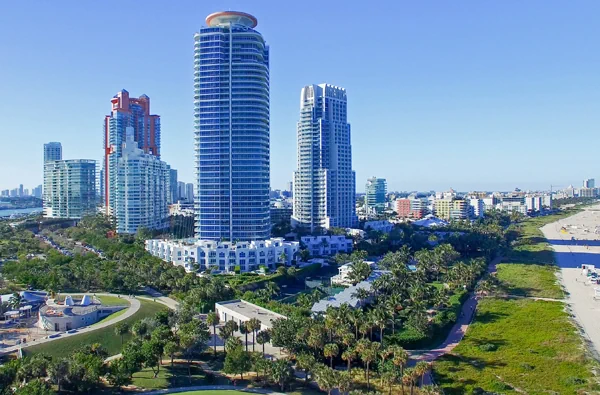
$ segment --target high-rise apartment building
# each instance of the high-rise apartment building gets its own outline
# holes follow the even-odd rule
[[[187,183],[186,186],[186,198],[187,202],[192,203],[194,202],[194,187],[193,183]]]
[[[36,197],[37,198],[42,198],[42,185],[38,185],[38,186],[32,189],[32,196]]]
[[[441,199],[435,199],[435,214],[438,218],[446,220],[462,220],[468,218],[469,210],[469,204],[466,200],[462,199],[452,198],[445,198]]]
[[[171,168],[170,171],[170,189],[168,199],[168,204],[172,204],[176,203],[179,199],[178,188],[178,174],[176,169]]]
[[[583,187],[586,188],[595,188],[595,179],[585,179],[583,182]]]
[[[114,211],[116,220],[117,233],[135,233],[139,228],[154,229],[161,229],[168,225],[167,220],[168,216],[167,195],[169,191],[170,172],[169,166],[155,155],[145,152],[134,139],[134,127],[127,127],[126,136],[126,142],[120,151],[121,155],[118,160],[116,169],[117,175],[117,183],[112,194]]]
[[[104,193],[103,200],[107,214],[114,214],[116,211],[114,194],[116,190],[117,181],[117,169],[118,161],[121,157],[128,127],[132,129],[133,138],[139,149],[160,159],[160,116],[150,114],[150,98],[145,95],[135,98],[130,97],[126,90],[121,90],[111,100],[111,114],[105,117],[104,128],[104,142],[103,185]]]
[[[365,188],[365,205],[366,211],[368,215],[374,215],[379,214],[383,212],[385,208],[387,189],[387,184],[386,180],[382,178],[373,177],[368,179]]]
[[[181,200],[186,199],[186,194],[185,183],[181,181],[178,181],[177,186],[177,193],[178,197],[177,200]]]
[[[352,168],[352,157],[350,125],[347,121],[347,98],[345,89],[326,84],[305,86],[302,90],[300,104],[300,120],[297,126],[297,170],[294,175],[294,202],[292,223],[296,226],[302,226],[312,230],[319,228],[342,227],[354,227],[357,221],[355,206],[355,174]]]
[[[62,160],[62,146],[60,142],[51,142],[44,144],[44,163],[48,161],[61,160]]]
[[[196,189],[196,236],[200,239],[251,240],[266,239],[270,236],[269,192],[270,172],[269,107],[269,49],[260,33],[256,29],[258,19],[246,13],[229,11],[211,14],[206,19],[206,25],[194,37],[194,114]]]
[[[43,208],[44,217],[53,218],[63,218],[78,219],[87,214],[91,214],[95,213],[96,207],[96,161],[83,159],[74,159],[72,160],[53,160],[45,162],[44,169]]]

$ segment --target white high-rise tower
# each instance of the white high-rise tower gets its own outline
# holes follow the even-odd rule
[[[301,95],[300,120],[297,127],[297,170],[294,175],[293,192],[294,201],[292,222],[294,226],[302,226],[311,230],[334,227],[354,227],[357,221],[355,206],[355,174],[352,168],[352,158],[350,125],[347,121],[347,98],[345,89],[327,84],[305,86],[302,90]]]

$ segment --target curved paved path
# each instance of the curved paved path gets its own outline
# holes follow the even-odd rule
[[[267,389],[251,388],[241,387],[226,385],[216,385],[212,386],[196,386],[173,388],[166,389],[146,392],[143,392],[144,395],[154,395],[174,393],[193,391],[213,390],[232,390],[250,393],[266,394],[275,395],[285,395],[284,393],[276,392]]]
[[[125,313],[106,321],[76,330],[78,332],[70,334],[65,332],[58,332],[59,336],[51,338],[44,338],[34,341],[25,343],[25,344],[5,348],[0,350],[0,355],[11,353],[23,348],[51,342],[60,339],[77,336],[77,335],[90,332],[107,327],[130,317],[138,311],[141,305],[139,299],[122,296],[122,298],[130,303],[130,306]],[[88,294],[88,295],[105,296],[110,296],[117,297],[117,294],[103,293]]]

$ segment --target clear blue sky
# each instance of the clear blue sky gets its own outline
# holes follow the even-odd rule
[[[551,182],[560,186],[579,184],[584,177],[600,177],[597,148],[600,137],[600,1],[586,1],[314,1],[219,1],[173,1],[113,2],[64,0],[60,1],[4,1],[0,15],[0,189],[12,188],[23,182],[29,188],[42,182],[42,144],[49,141],[61,141],[65,158],[100,158],[102,154],[102,122],[110,107],[110,98],[123,87],[135,96],[150,95],[152,111],[162,118],[162,158],[179,171],[180,181],[193,182],[193,110],[192,95],[193,36],[209,13],[226,9],[250,12],[258,18],[258,26],[271,48],[271,187],[283,188],[296,166],[296,123],[298,118],[300,89],[306,84],[326,82],[347,88],[357,190],[363,191],[366,178],[374,175],[387,178],[390,190],[477,189],[547,188]]]

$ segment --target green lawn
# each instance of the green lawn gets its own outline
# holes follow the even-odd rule
[[[120,310],[108,316],[107,316],[91,326],[92,327],[102,323],[106,321],[108,321],[118,317],[119,316],[125,313],[128,309],[126,308],[121,310]]]
[[[600,388],[592,384],[591,366],[585,355],[582,342],[564,309],[563,302],[534,301],[529,299],[509,300],[489,298],[480,301],[475,319],[461,343],[454,349],[453,354],[442,357],[434,365],[435,380],[443,387],[446,394],[459,394],[470,393],[478,387],[486,391],[508,394],[518,394],[517,388],[524,393],[536,394],[547,393],[574,394],[578,391],[596,391]]]
[[[205,373],[199,367],[192,365],[191,368],[192,382],[189,381],[187,364],[183,363],[175,363],[172,369],[169,363],[161,366],[158,377],[154,379],[152,369],[146,368],[139,372],[133,374],[133,385],[148,389],[159,389],[201,385],[230,385],[229,381],[225,379],[215,378],[212,382],[208,382],[205,378]]]
[[[27,355],[43,353],[55,357],[64,357],[86,344],[100,343],[108,351],[109,355],[114,355],[120,353],[121,349],[121,341],[120,337],[115,335],[114,330],[116,323],[104,328],[79,335],[72,336],[62,339],[24,349]],[[140,299],[141,306],[139,310],[130,317],[122,321],[130,325],[139,320],[146,317],[153,316],[156,312],[166,309],[164,305],[154,302]],[[131,338],[130,334],[124,335],[124,342],[126,342]]]
[[[497,264],[497,278],[503,283],[503,287],[508,294],[523,296],[553,298],[560,299],[564,297],[564,294],[555,275],[557,268],[553,266],[546,265],[507,263]]]

